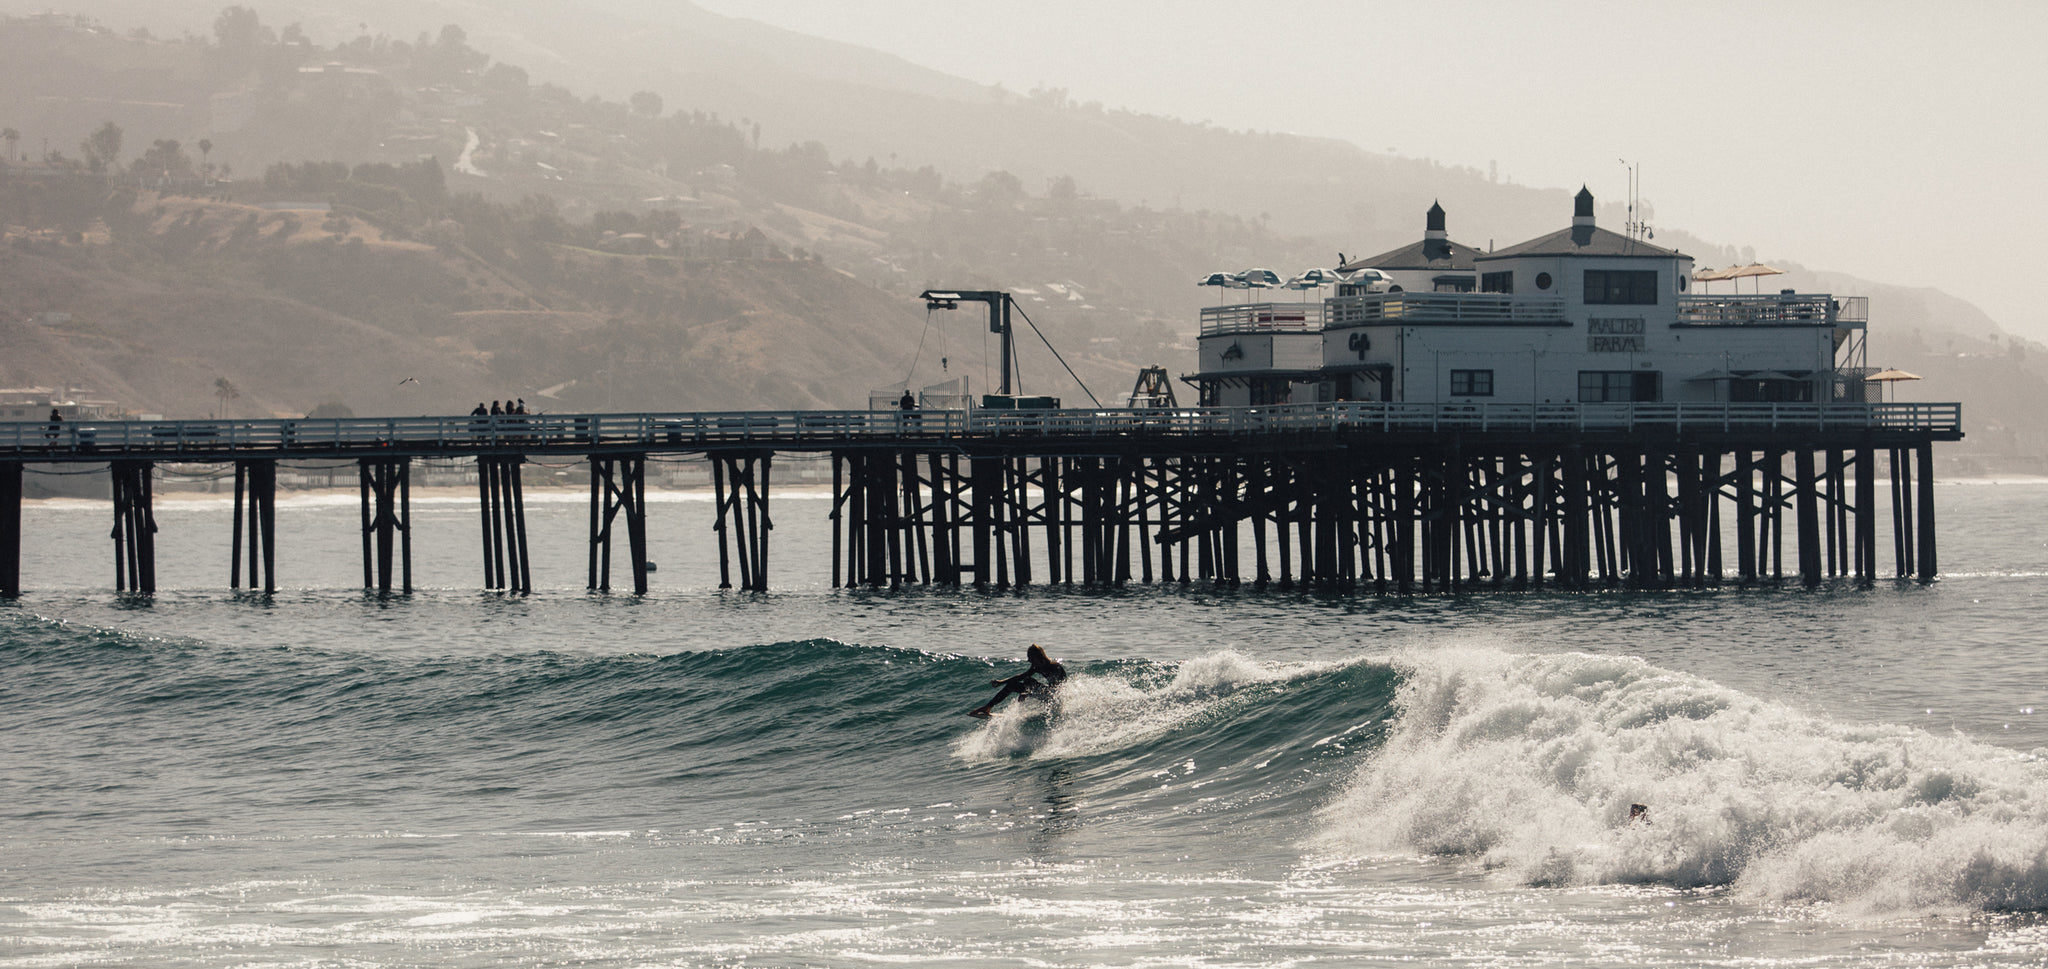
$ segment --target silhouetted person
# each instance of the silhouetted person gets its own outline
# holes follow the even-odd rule
[[[64,417],[59,409],[53,407],[49,418],[50,422],[46,430],[46,437],[50,442],[54,443],[61,433]]]
[[[1028,697],[1050,699],[1068,675],[1063,665],[1051,659],[1042,647],[1032,644],[1027,651],[1027,658],[1031,665],[1027,671],[1008,678],[991,681],[991,685],[1001,689],[986,705],[969,711],[970,716],[985,718],[992,716],[992,708],[1013,693]],[[1033,674],[1041,675],[1045,678],[1042,682]]]
[[[504,412],[499,401],[493,400],[490,406],[489,414],[493,416],[498,416],[503,414]]]
[[[899,408],[904,411],[910,411],[917,409],[917,403],[911,391],[910,392],[907,388],[898,402]]]
[[[489,412],[486,406],[481,402],[470,412],[471,416],[487,416]]]

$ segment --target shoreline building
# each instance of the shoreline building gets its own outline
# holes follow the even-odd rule
[[[1592,194],[1581,188],[1570,226],[1490,253],[1449,240],[1442,207],[1433,204],[1420,242],[1339,267],[1340,277],[1380,280],[1368,285],[1340,281],[1336,295],[1317,303],[1247,303],[1202,310],[1198,373],[1183,375],[1206,405],[1237,406],[1340,401],[1548,404],[1740,402],[1866,402],[1866,299],[1792,292],[1752,296],[1696,293],[1693,257],[1595,224]]]

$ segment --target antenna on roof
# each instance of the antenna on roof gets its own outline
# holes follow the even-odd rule
[[[1653,237],[1650,227],[1637,217],[1639,201],[1640,175],[1640,165],[1621,158],[1620,162],[1629,170],[1629,185],[1627,211],[1628,215],[1625,224],[1625,236],[1632,241]]]

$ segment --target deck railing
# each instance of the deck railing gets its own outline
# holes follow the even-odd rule
[[[1208,307],[1201,311],[1201,335],[1272,331],[1311,331],[1323,328],[1402,323],[1507,325],[1512,324],[1554,325],[1565,320],[1563,297],[1472,293],[1397,292],[1336,297],[1318,302],[1267,302]],[[1868,322],[1868,297],[1835,297],[1828,294],[1774,294],[1770,295],[1690,295],[1677,298],[1676,322],[1683,325],[1815,325],[1861,327]]]
[[[530,415],[526,416],[164,421],[0,422],[0,455],[76,460],[87,456],[216,459],[237,454],[373,454],[393,448],[454,454],[512,450],[560,451],[612,447],[686,450],[742,443],[822,449],[844,444],[907,438],[978,438],[1024,435],[1072,437],[1255,435],[1322,432],[1515,431],[1604,431],[1650,428],[1684,431],[1887,430],[1960,434],[1960,403],[1634,403],[1560,404],[1340,402],[1247,408],[1077,409],[998,411],[829,411]]]
[[[1700,295],[1679,297],[1677,322],[1686,325],[1772,325],[1799,324],[1862,327],[1868,320],[1868,297],[1834,297],[1827,294],[1794,294],[1768,295]]]
[[[1557,324],[1563,320],[1564,299],[1552,296],[1513,296],[1495,293],[1448,293],[1400,292],[1339,297],[1328,300],[1328,317],[1330,326],[1354,326],[1381,323]]]
[[[1200,312],[1201,334],[1205,336],[1232,333],[1271,331],[1298,332],[1317,332],[1326,325],[1326,303],[1319,301],[1298,301],[1237,304],[1204,308]]]

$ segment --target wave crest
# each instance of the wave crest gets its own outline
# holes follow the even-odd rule
[[[1467,857],[1513,881],[1538,886],[1648,883],[1687,887],[1723,885],[1760,900],[1833,903],[1872,911],[1974,909],[2048,910],[2048,774],[2038,757],[1898,726],[1847,726],[1757,699],[1709,681],[1626,658],[1581,655],[1510,655],[1485,649],[1404,654],[1399,716],[1380,751],[1319,815],[1319,841],[1329,849],[1352,852],[1410,851]],[[1650,823],[1631,823],[1630,804],[1648,805]]]

